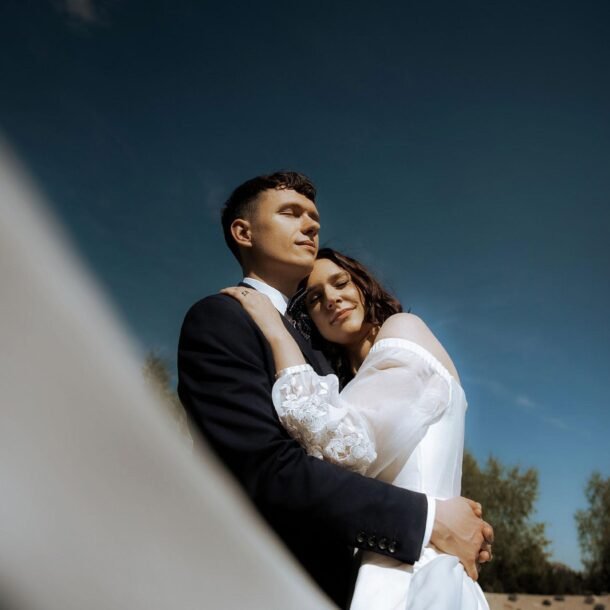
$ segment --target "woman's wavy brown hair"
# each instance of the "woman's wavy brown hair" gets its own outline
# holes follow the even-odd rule
[[[380,327],[388,317],[403,311],[401,304],[396,298],[386,291],[365,266],[354,259],[330,248],[323,248],[318,251],[317,259],[326,259],[331,261],[341,268],[348,272],[352,280],[359,290],[363,299],[365,313],[364,321]],[[338,376],[342,387],[351,380],[354,376],[344,347],[330,342],[323,338],[309,317],[306,310],[305,301],[307,277],[300,285],[301,290],[298,294],[302,297],[298,299],[291,308],[291,314],[298,324],[304,322],[311,337],[312,345],[323,352]],[[307,315],[307,319],[302,318]]]

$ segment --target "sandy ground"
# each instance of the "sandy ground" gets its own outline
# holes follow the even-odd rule
[[[553,595],[530,595],[522,594],[518,595],[516,601],[508,601],[508,594],[487,593],[486,596],[490,606],[490,610],[529,610],[540,609],[575,610],[593,610],[597,604],[603,604],[606,610],[610,610],[610,596],[593,596],[593,603],[589,604],[585,603],[585,596],[565,596],[564,601],[555,600]],[[549,600],[552,605],[543,605],[543,600]]]

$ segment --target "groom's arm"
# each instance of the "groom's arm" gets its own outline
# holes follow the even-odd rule
[[[182,330],[179,348],[179,394],[191,417],[264,515],[272,522],[318,525],[323,531],[329,531],[347,545],[371,550],[412,564],[420,557],[426,524],[427,502],[424,495],[370,479],[307,455],[300,445],[285,432],[276,416],[271,399],[273,376],[266,359],[267,351],[263,335],[237,302],[229,297],[215,295],[197,303],[187,314]]]

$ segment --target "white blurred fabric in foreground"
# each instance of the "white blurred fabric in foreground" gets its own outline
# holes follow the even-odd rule
[[[196,442],[193,450],[189,449],[152,391],[143,382],[140,360],[93,281],[89,278],[69,250],[39,196],[0,141],[0,607],[14,609],[69,610],[127,609],[131,610],[243,608],[298,609],[331,607],[266,527],[205,447]]]

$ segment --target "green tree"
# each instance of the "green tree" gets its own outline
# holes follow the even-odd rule
[[[576,571],[564,564],[557,562],[552,562],[547,565],[546,573],[543,580],[543,584],[542,588],[546,594],[558,594],[569,595],[584,594],[585,588],[582,573]]]
[[[484,468],[479,467],[473,455],[466,451],[464,455],[462,486],[462,495],[475,499],[483,505],[484,519],[493,525],[495,536],[493,548],[494,560],[482,567],[479,581],[484,590],[492,592],[553,593],[546,590],[548,583],[548,541],[545,536],[545,525],[531,521],[538,492],[538,472],[532,468],[523,471],[518,467],[506,467],[493,457],[489,458]]]
[[[578,511],[575,516],[588,587],[595,591],[610,590],[610,477],[604,479],[599,472],[593,472],[584,491],[590,508]]]

